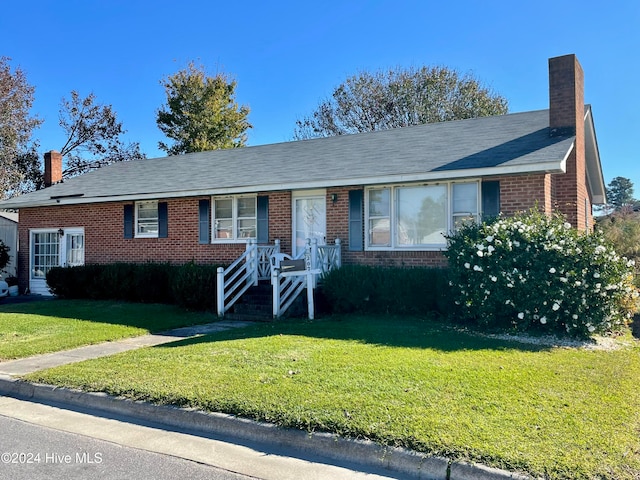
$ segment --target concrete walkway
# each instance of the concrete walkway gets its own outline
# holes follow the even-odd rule
[[[387,447],[372,442],[345,438],[331,434],[281,428],[277,426],[218,413],[209,413],[112,397],[102,393],[93,393],[25,382],[16,377],[40,370],[144,347],[153,346],[231,329],[249,326],[253,322],[221,321],[213,323],[176,329],[156,334],[152,334],[0,363],[0,395],[34,403],[32,407],[0,400],[0,414],[18,417],[18,406],[33,411],[40,405],[47,405],[73,411],[89,413],[93,417],[125,419],[119,427],[123,433],[126,424],[157,425],[162,429],[198,437],[215,438],[242,448],[251,444],[256,459],[266,455],[277,462],[268,469],[262,464],[258,469],[264,475],[257,475],[255,459],[245,468],[234,468],[230,470],[266,479],[290,478],[283,471],[289,466],[314,474],[297,478],[342,478],[346,479],[367,478],[375,479],[382,478],[448,480],[485,480],[528,479],[529,477],[476,464],[454,461],[398,448]],[[185,453],[184,437],[177,437],[170,452],[163,450],[156,451],[206,463],[202,458]],[[36,412],[32,417],[41,419],[47,418],[47,414]],[[213,464],[229,468],[228,464],[219,461]],[[207,444],[201,448],[210,449],[211,445]],[[307,463],[294,463],[299,459]]]
[[[36,371],[85,360],[107,356],[144,347],[153,346],[231,329],[249,326],[252,322],[231,321],[227,322],[221,321],[220,322],[179,328],[155,334],[151,334],[76,348],[70,350],[34,356],[0,363],[0,374],[15,376],[25,375]]]

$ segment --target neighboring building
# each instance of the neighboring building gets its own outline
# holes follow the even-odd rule
[[[447,234],[462,219],[513,213],[537,206],[547,212],[560,209],[577,229],[590,230],[593,224],[592,205],[605,201],[605,191],[591,108],[583,103],[583,71],[573,54],[550,59],[550,104],[547,110],[415,126],[376,132],[117,163],[62,182],[60,153],[45,154],[45,189],[1,202],[0,207],[20,210],[20,282],[34,293],[46,293],[44,276],[51,265],[118,262],[230,263],[244,251],[247,238],[255,238],[261,243],[281,242],[282,251],[297,254],[308,237],[321,241],[342,240],[342,262],[384,265],[443,265]]]
[[[18,225],[19,217],[18,213],[0,212],[0,240],[10,248],[9,254],[10,258],[9,264],[5,268],[0,274],[4,278],[11,276],[17,276],[18,244]]]

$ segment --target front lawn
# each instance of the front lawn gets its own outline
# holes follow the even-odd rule
[[[0,304],[0,361],[59,351],[86,345],[132,337],[182,326],[215,321],[217,317],[205,314],[189,313],[176,307],[164,305],[148,305],[110,301],[54,300],[45,300],[16,304]]]
[[[338,317],[317,321],[294,321],[264,324],[52,369],[26,376],[27,380],[127,396],[136,399],[230,413],[301,429],[328,431],[445,456],[454,459],[468,459],[501,468],[552,478],[602,478],[631,479],[640,477],[640,344],[629,336],[623,338],[623,347],[610,351],[549,347],[490,338],[458,331],[425,319],[386,316],[382,317]]]

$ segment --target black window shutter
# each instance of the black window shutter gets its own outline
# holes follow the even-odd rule
[[[206,244],[210,243],[210,199],[200,199],[199,202],[199,244]]]
[[[498,216],[500,212],[500,181],[482,181],[482,210],[483,218],[487,219]]]
[[[363,251],[363,190],[349,190],[349,251]]]
[[[158,238],[168,238],[168,206],[167,202],[158,202]]]
[[[128,239],[133,238],[134,234],[134,204],[124,204],[124,238]]]
[[[257,196],[257,243],[262,244],[269,244],[269,220],[268,216],[269,196]]]

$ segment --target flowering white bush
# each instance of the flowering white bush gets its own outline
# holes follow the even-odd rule
[[[595,333],[605,333],[618,330],[625,325],[635,310],[638,293],[633,284],[633,262],[619,256],[597,231],[590,234],[579,233],[559,215],[547,216],[536,210],[508,218],[499,218],[490,223],[464,225],[448,239],[447,257],[450,269],[450,285],[455,302],[465,319],[484,326],[539,331],[585,337]]]

